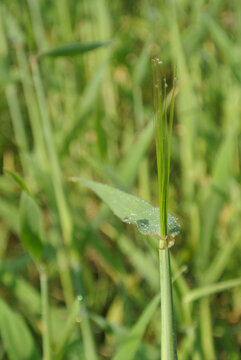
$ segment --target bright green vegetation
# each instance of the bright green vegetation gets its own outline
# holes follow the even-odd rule
[[[0,4],[0,194],[0,359],[21,360],[33,359],[102,360],[160,360],[161,314],[159,290],[158,239],[150,229],[159,225],[157,217],[149,217],[148,206],[158,217],[158,181],[155,153],[151,58],[158,57],[162,60],[162,76],[167,78],[167,103],[171,109],[172,69],[176,68],[177,81],[172,140],[168,210],[174,217],[169,231],[176,233],[176,217],[181,226],[181,235],[176,236],[175,246],[169,249],[173,284],[173,298],[178,360],[238,360],[240,356],[240,306],[241,290],[240,255],[241,251],[240,124],[241,75],[240,60],[240,1],[143,1],[135,2],[100,0],[87,1],[3,0]],[[97,183],[104,183],[131,196],[129,212],[119,221],[100,199],[101,195],[88,190]],[[144,218],[131,215],[137,197],[142,199]],[[96,180],[79,185],[67,180],[72,177]],[[116,204],[104,194],[104,199],[111,208]]]

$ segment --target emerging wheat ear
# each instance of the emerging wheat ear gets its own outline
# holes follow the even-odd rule
[[[173,124],[176,81],[176,77],[174,77],[173,84],[173,88],[171,91],[170,110],[168,115],[168,106],[167,87],[168,87],[165,77],[162,84],[161,71],[161,62],[158,57],[152,60],[153,68],[153,86],[154,108],[155,132],[158,178],[159,195],[160,213],[161,237],[165,239],[167,232],[167,220],[168,198],[170,171],[170,167],[171,145]]]
[[[161,62],[158,57],[152,60],[153,68],[153,86],[154,106],[155,132],[158,179],[159,195],[161,239],[159,245],[160,277],[161,305],[161,360],[176,360],[177,358],[173,305],[171,273],[169,253],[169,248],[174,244],[172,239],[168,235],[168,195],[170,175],[170,168],[171,146],[173,124],[176,81],[176,77],[174,77],[173,84],[173,88],[170,93],[171,97],[169,112],[168,108],[167,83],[165,77],[162,82],[161,71]]]

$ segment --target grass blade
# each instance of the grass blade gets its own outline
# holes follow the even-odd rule
[[[41,211],[35,202],[26,192],[22,192],[20,203],[20,217],[21,235],[21,239],[23,243],[26,248],[37,262],[40,262],[42,259],[44,247],[43,242],[43,224]]]
[[[121,346],[112,360],[130,360],[134,359],[135,354],[140,344],[142,338],[144,334],[146,328],[152,316],[158,305],[160,300],[160,296],[158,295],[157,294],[144,311],[139,319],[132,329],[122,345]]]
[[[45,265],[40,265],[39,269],[40,277],[41,300],[42,321],[43,325],[42,338],[43,354],[43,358],[46,360],[51,360],[51,344],[50,323],[49,311],[48,290],[48,277],[46,267]]]
[[[195,289],[191,291],[184,297],[183,301],[186,302],[190,302],[195,301],[201,298],[224,291],[233,287],[240,286],[241,284],[241,278],[236,278],[238,279],[234,279],[225,281]]]
[[[67,318],[61,339],[57,347],[56,354],[54,357],[55,360],[59,360],[62,359],[64,354],[69,337],[71,332],[73,328],[76,323],[77,317],[80,311],[80,303],[81,299],[79,296],[74,302],[69,312],[68,318]]]
[[[54,48],[41,52],[38,56],[38,58],[42,58],[47,56],[50,57],[59,57],[74,56],[83,54],[87,52],[92,51],[104,46],[110,45],[111,43],[109,40],[108,42],[90,43],[81,43],[69,44]]]
[[[10,307],[0,298],[0,325],[1,337],[8,356],[8,360],[39,360],[40,357],[36,348],[31,334],[26,324],[21,316],[12,311]]]
[[[18,174],[14,172],[10,171],[5,171],[5,173],[9,174],[15,182],[19,185],[21,189],[27,193],[28,195],[32,197],[31,191],[30,191],[25,182],[23,178]]]
[[[210,303],[209,298],[205,298],[200,301],[200,318],[201,340],[202,344],[204,359],[207,360],[214,360],[216,359],[214,346],[213,337],[212,324],[212,320],[210,308]]]

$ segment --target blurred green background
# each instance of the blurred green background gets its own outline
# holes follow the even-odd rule
[[[151,300],[159,290],[157,243],[155,239],[138,234],[134,227],[121,223],[96,196],[85,188],[67,181],[70,176],[78,176],[104,182],[141,197],[154,205],[158,204],[156,163],[154,138],[151,58],[157,56],[163,61],[162,72],[171,90],[173,73],[177,72],[178,82],[172,151],[169,211],[178,217],[182,230],[172,250],[172,268],[174,280],[174,299],[179,359],[240,360],[241,340],[241,262],[240,111],[241,89],[241,4],[239,0],[154,1],[60,0],[51,2],[44,0],[0,0],[0,202],[0,329],[1,333],[0,359],[39,359],[41,352],[41,337],[43,330],[38,267],[20,238],[22,216],[19,207],[23,181],[34,197],[33,222],[41,216],[46,251],[51,321],[51,346],[54,359],[122,359],[118,352]],[[159,360],[160,330],[160,311],[156,309],[131,359]],[[56,56],[46,53],[62,45],[92,43],[104,46],[80,54],[80,48],[66,48]],[[77,312],[73,304],[77,294],[84,297]]]

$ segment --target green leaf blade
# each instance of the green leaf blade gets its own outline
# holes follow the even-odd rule
[[[23,243],[26,248],[37,262],[40,262],[42,259],[44,247],[43,240],[43,228],[42,215],[40,210],[38,206],[35,202],[26,192],[22,192],[20,203],[20,220],[21,238]]]
[[[140,232],[145,235],[160,235],[160,211],[158,207],[154,207],[147,202],[137,197],[124,192],[120,190],[107,185],[92,181],[78,178],[74,177],[72,181],[80,183],[86,186],[97,194],[110,208],[116,216],[120,218],[124,222],[131,224],[135,224]],[[180,231],[180,227],[175,217],[169,214],[168,215],[168,235],[174,235]]]
[[[192,302],[204,297],[207,297],[213,294],[215,294],[229,289],[233,287],[240,286],[241,284],[241,278],[235,278],[237,279],[233,279],[220,282],[212,284],[198,288],[191,290],[184,298],[184,303]]]
[[[101,47],[109,45],[112,42],[108,41],[107,42],[91,43],[79,43],[69,44],[50,49],[40,53],[38,57],[41,58],[48,56],[49,57],[59,57],[72,56],[81,55],[87,52],[95,50]]]
[[[19,174],[12,171],[5,171],[6,173],[10,175],[12,179],[17,183],[15,184],[18,184],[22,190],[26,192],[28,195],[32,196],[31,192],[26,184],[24,180]]]
[[[32,336],[30,331],[22,317],[18,314],[12,311],[10,307],[0,298],[0,330],[3,344],[6,350],[9,360],[36,360],[40,359],[40,357],[36,347]]]
[[[112,360],[123,360],[121,359],[129,360],[133,360],[136,353],[141,342],[141,340],[143,336],[147,326],[150,321],[150,320],[160,301],[160,296],[158,293],[152,300],[148,305],[141,315],[137,322],[133,327],[123,343],[115,355]]]

